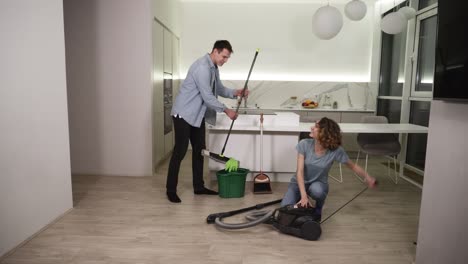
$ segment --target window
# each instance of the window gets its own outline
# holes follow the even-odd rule
[[[377,115],[384,116],[388,118],[389,123],[400,123],[401,109],[401,100],[383,99],[378,99],[377,106]]]
[[[406,39],[406,34],[404,33],[393,35],[382,32],[382,48],[380,78],[379,96],[402,96],[404,76],[404,63]],[[406,33],[406,29],[402,31]]]
[[[418,169],[423,171],[425,166],[426,151],[427,139],[427,134],[408,134],[408,140],[406,156],[406,163]],[[412,101],[411,103],[410,118],[409,123],[428,127],[429,124],[430,106],[430,101]]]
[[[434,4],[437,3],[437,0],[419,0],[418,9],[419,10],[421,10]]]
[[[417,62],[414,68],[413,79],[414,80],[411,96],[428,97],[432,97],[433,81],[435,62],[436,33],[437,31],[437,14],[436,10],[433,10],[420,15],[417,19],[415,45],[415,54],[417,54]]]
[[[414,7],[418,5],[418,12],[415,19],[411,19],[401,34],[389,35],[383,32],[382,33],[381,58],[379,88],[377,100],[377,115],[382,115],[387,117],[390,123],[410,123],[423,126],[428,126],[431,101],[432,97],[435,60],[435,53],[437,30],[437,0],[413,0],[410,5]],[[425,166],[427,134],[409,134],[406,143],[402,150],[405,155],[405,167],[417,172],[423,173]],[[407,0],[388,12],[390,12],[409,4]]]
[[[432,97],[435,60],[435,53],[437,30],[437,9],[433,8],[418,15],[416,20],[415,43],[416,64],[413,64],[413,80],[411,84],[411,94],[409,112],[409,123],[425,126],[428,126],[429,121],[430,101]],[[408,134],[406,153],[406,164],[413,168],[423,171],[425,167],[425,163],[427,139],[427,134]]]
[[[382,115],[387,117],[390,123],[400,123],[401,113],[401,103],[405,78],[405,63],[407,34],[407,28],[405,27],[401,33],[393,35],[382,32],[381,56],[380,69],[380,76],[377,105],[377,115]],[[405,1],[396,8],[400,8],[407,5],[409,1]],[[382,15],[383,17],[396,9],[392,9]]]

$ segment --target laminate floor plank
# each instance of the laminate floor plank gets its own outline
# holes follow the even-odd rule
[[[181,168],[178,191],[182,204],[173,204],[166,201],[165,184],[168,161],[162,164],[154,177],[72,175],[74,209],[1,261],[2,264],[43,263],[103,264],[118,263],[202,263],[206,264],[217,263],[247,264],[254,263],[328,263],[365,264],[369,263],[390,264],[413,263],[415,256],[415,242],[417,238],[421,190],[402,180],[395,186],[386,175],[387,168],[379,158],[371,158],[368,171],[380,181],[378,189],[369,189],[322,224],[322,235],[319,241],[308,241],[280,233],[268,225],[264,224],[241,230],[225,230],[206,223],[206,217],[212,213],[234,210],[281,198],[287,188],[287,183],[272,183],[273,194],[253,195],[251,182],[247,182],[245,197],[226,199],[215,196],[193,195],[191,171],[191,153],[187,153]],[[330,189],[323,213],[323,220],[359,193],[365,186],[357,180],[350,170],[344,169],[344,181],[341,185],[330,178]],[[225,219],[229,222],[244,221],[244,214]],[[211,182],[206,176],[207,186],[216,189],[216,182]],[[331,174],[337,175],[338,169],[334,167]],[[265,209],[274,209],[277,205]]]

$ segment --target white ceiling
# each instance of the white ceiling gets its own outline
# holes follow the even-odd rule
[[[321,3],[325,4],[330,3],[330,4],[337,3],[342,3],[352,1],[350,0],[179,0],[179,1],[184,3],[197,2],[203,2],[208,3],[206,2],[221,3]],[[374,2],[377,0],[362,0],[365,2]]]
[[[333,5],[335,3],[346,3],[353,0],[179,0],[180,2],[185,3],[240,3],[266,3],[264,4],[273,3],[323,3],[324,5],[328,3]],[[394,1],[392,0],[361,0],[364,2],[368,4],[373,4],[380,1]]]

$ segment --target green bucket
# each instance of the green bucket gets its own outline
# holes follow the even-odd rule
[[[236,171],[229,172],[225,170],[221,170],[216,172],[218,183],[218,188],[219,196],[223,198],[236,198],[243,197],[245,192],[245,187],[246,177],[250,170],[242,168],[240,168]]]

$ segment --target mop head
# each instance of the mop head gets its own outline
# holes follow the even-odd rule
[[[202,156],[206,156],[218,162],[222,163],[226,163],[231,158],[225,156],[214,153],[207,150],[202,150]]]
[[[232,158],[231,158],[226,162],[225,169],[225,170],[229,172],[236,171],[238,170],[238,161]]]

